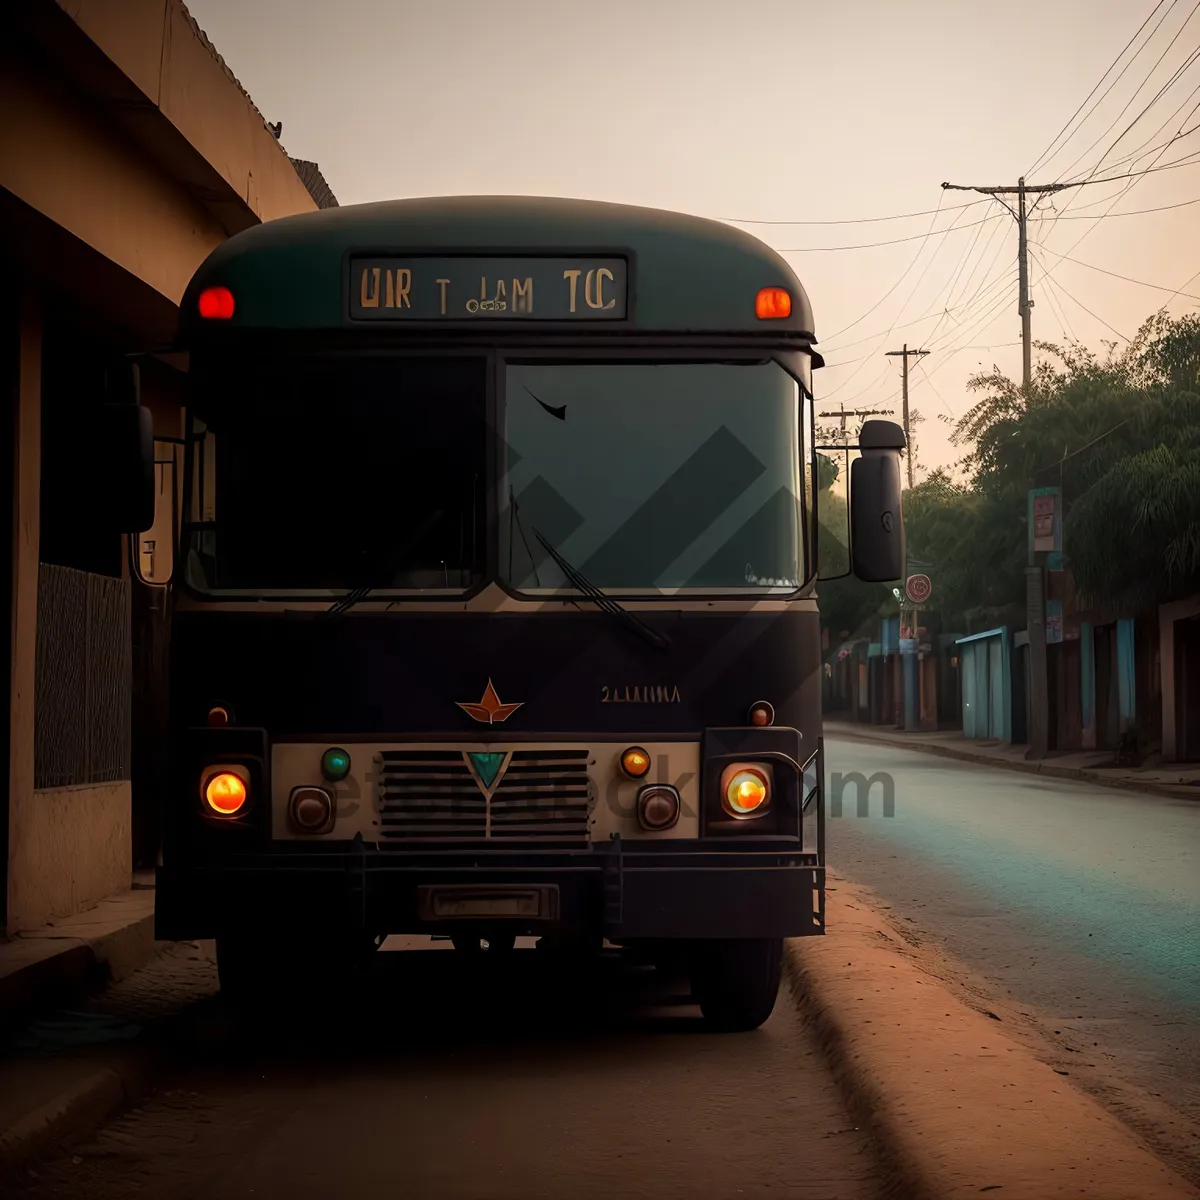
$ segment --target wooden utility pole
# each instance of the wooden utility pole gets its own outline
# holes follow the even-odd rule
[[[1030,530],[1026,596],[1027,614],[1030,718],[1028,759],[1042,759],[1048,751],[1049,728],[1048,693],[1048,659],[1046,645],[1044,572],[1033,551],[1034,541]],[[983,187],[943,183],[944,190],[970,190],[993,197],[1005,205],[1018,222],[1019,292],[1018,308],[1022,329],[1023,368],[1022,383],[1023,389],[1027,394],[1032,382],[1031,331],[1031,310],[1033,306],[1029,285],[1027,222],[1029,210],[1026,201],[1027,195],[1041,196],[1090,182],[1027,185],[1021,176],[1016,187]],[[1015,211],[1003,196],[1017,196],[1017,207]]]
[[[848,417],[857,417],[864,418],[877,415],[894,416],[894,410],[845,409],[843,404],[839,403],[839,409],[837,415],[839,419],[841,445],[846,445],[846,421]],[[830,412],[823,415],[835,415]]]
[[[910,356],[918,358],[928,354],[928,350],[909,350],[906,343],[901,351],[886,352],[886,356],[901,356],[903,368],[902,375],[903,417],[903,426],[906,442],[907,469],[908,485],[910,489],[914,486],[913,467],[913,454],[910,428],[908,386],[908,361]]]
[[[1023,386],[1027,388],[1031,382],[1031,309],[1033,305],[1029,292],[1028,247],[1027,226],[1028,210],[1026,202],[1027,195],[1046,195],[1088,182],[1027,185],[1021,176],[1016,187],[988,187],[942,183],[943,190],[968,190],[991,196],[1005,205],[1018,222],[1019,292],[1018,310],[1022,321],[1023,369]],[[1017,207],[1015,211],[1003,197],[1013,195],[1017,196]]]

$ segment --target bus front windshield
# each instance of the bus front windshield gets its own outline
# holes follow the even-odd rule
[[[796,380],[775,361],[748,363],[509,363],[504,378],[504,468],[499,522],[500,568],[510,587],[527,593],[572,589],[545,542],[597,589],[616,594],[648,595],[689,590],[723,595],[798,590],[806,579],[801,428],[802,395]]]
[[[482,583],[487,561],[486,359],[376,356],[284,357],[201,364],[194,380],[193,409],[203,423],[203,435],[195,453],[187,547],[187,581],[194,589],[212,594],[344,592],[352,589],[465,591]]]

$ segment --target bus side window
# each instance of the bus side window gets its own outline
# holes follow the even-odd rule
[[[175,541],[178,533],[177,524],[177,448],[172,442],[156,441],[154,445],[155,455],[155,511],[154,522],[150,530],[137,535],[136,573],[142,582],[154,586],[165,586],[173,575]]]
[[[195,441],[193,445],[193,488],[190,510],[190,522],[195,523],[210,523],[216,520],[215,500],[216,484],[216,439],[211,431],[198,420],[195,424]]]

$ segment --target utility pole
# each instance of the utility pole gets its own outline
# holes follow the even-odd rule
[[[906,443],[908,487],[912,489],[914,485],[913,470],[913,455],[910,429],[908,387],[908,361],[910,356],[919,358],[928,354],[928,350],[909,350],[906,343],[901,351],[886,352],[886,356],[902,356],[903,369],[902,373],[903,417],[903,427]]]
[[[842,445],[847,445],[846,432],[846,422],[848,417],[857,417],[864,418],[877,415],[886,416],[894,415],[894,410],[845,409],[844,404],[840,403],[837,413],[828,412],[824,415],[836,415],[839,421],[840,435],[840,441]]]
[[[1041,759],[1048,753],[1049,717],[1047,701],[1048,689],[1048,659],[1046,646],[1044,569],[1033,550],[1034,538],[1030,529],[1028,564],[1026,570],[1026,593],[1029,666],[1030,727],[1028,733],[1030,745],[1026,758]],[[1033,304],[1029,291],[1027,220],[1028,216],[1027,195],[1043,196],[1088,182],[1039,185],[1027,185],[1021,176],[1016,187],[983,187],[942,183],[943,190],[968,190],[991,196],[1005,205],[1018,222],[1019,288],[1018,307],[1022,328],[1023,367],[1022,386],[1027,395],[1032,382],[1031,359],[1031,311]],[[1017,196],[1017,208],[1015,212],[1003,196]]]
[[[1027,219],[1028,211],[1026,200],[1027,195],[1043,196],[1085,183],[1058,183],[1042,185],[1027,185],[1021,176],[1016,187],[988,187],[942,183],[942,189],[972,191],[991,196],[1005,205],[1018,222],[1019,294],[1018,310],[1022,320],[1023,368],[1023,387],[1028,388],[1031,382],[1031,325],[1030,314],[1033,304],[1029,292]],[[1003,196],[1017,196],[1017,208],[1015,212]]]

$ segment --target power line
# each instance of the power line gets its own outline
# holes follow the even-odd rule
[[[905,243],[917,240],[925,242],[932,236],[942,237],[952,232],[962,231],[986,223],[993,218],[988,217],[981,221],[959,226],[953,224],[945,229],[936,232],[930,231],[922,235],[912,235],[901,238],[869,243],[819,247],[781,248],[776,251],[781,254],[842,251],[876,248]]]
[[[1196,279],[1200,278],[1200,271],[1198,271],[1184,283],[1179,290],[1172,294],[1160,309],[1160,311],[1164,310],[1177,296],[1184,294],[1183,289],[1190,286]]]
[[[742,224],[804,226],[831,226],[855,224],[878,223],[906,219],[928,215],[935,215],[940,212],[952,212],[979,206],[987,201],[977,201],[954,207],[899,214],[890,216],[866,218],[852,218],[837,220],[774,220],[726,217],[720,219],[736,224]]]
[[[1031,252],[1043,271],[1042,286],[1052,310],[1060,322],[1063,334],[1068,336],[1075,342],[1079,341],[1062,304],[1056,297],[1056,291],[1054,281],[1049,277],[1044,264],[1031,247]]]
[[[1146,172],[1142,172],[1113,197],[1105,212],[1094,218],[1093,222],[1069,248],[1068,253],[1073,253],[1079,246],[1111,212],[1120,199],[1128,194],[1145,176]],[[1165,151],[1165,148],[1160,150],[1151,163],[1152,168]],[[1058,267],[1056,263],[1047,274],[1051,274]],[[1083,186],[1082,185],[1067,185],[1069,186]]]
[[[1071,172],[1079,162],[1089,154],[1113,129],[1146,85],[1200,7],[1200,0],[1195,5],[1184,22],[1150,69],[1141,83],[1118,114],[1100,136],[1059,175],[1060,180]],[[1115,147],[1161,97],[1164,91],[1176,82],[1180,74],[1195,58],[1194,53],[1160,90],[1150,102],[1118,136],[1093,169],[1091,175],[1095,173]],[[1175,6],[1175,0],[1155,29],[1155,34]]]
[[[1076,298],[1073,294],[1062,285],[1061,281],[1055,281],[1056,287],[1080,308],[1095,320],[1101,323],[1112,332],[1128,343],[1131,339],[1119,331]]]
[[[1044,245],[1039,244],[1038,249],[1055,257],[1126,282],[1164,292],[1172,292],[1170,288],[1125,276],[1074,258],[1069,255],[1059,253]],[[1200,300],[1200,295],[1194,295],[1177,290],[1173,295],[1182,295],[1189,299]]]
[[[965,302],[964,320],[971,307],[991,290],[999,279],[1003,279],[1003,274],[998,277],[993,274],[997,261],[1002,253],[1005,245],[1004,238],[1000,237],[997,242],[996,250],[989,261],[975,290]],[[996,240],[996,233],[1002,233],[1003,228],[1002,224],[995,227],[964,286],[962,294],[965,295],[982,263],[992,240]],[[939,322],[926,341],[931,341],[937,336],[943,322]],[[960,328],[963,322],[955,321],[956,328]],[[948,309],[944,315],[948,316],[954,309]]]
[[[1088,102],[1110,73],[1113,70],[1140,35],[1142,31],[1149,23],[1155,14],[1166,0],[1158,0],[1157,4],[1125,46],[1117,57],[1107,69],[1085,99],[1080,105],[1072,116],[1047,147],[1033,164],[1026,170],[1025,175],[1029,175],[1047,160],[1047,156],[1054,147],[1065,132],[1069,129]],[[1103,95],[1106,95],[1119,80],[1119,75],[1109,86]],[[1130,60],[1131,64],[1138,55],[1135,54],[1133,59]],[[1101,101],[1105,96],[1100,96]],[[1097,104],[1100,103],[1098,99]]]
[[[913,259],[910,263],[897,282],[884,297],[885,300],[892,292],[894,292],[908,275],[919,260],[928,241],[930,235],[932,234],[937,221],[940,209],[940,201],[939,203],[939,208],[935,211],[930,223],[925,239],[922,243]],[[911,291],[908,299],[902,307],[899,313],[890,326],[885,338],[890,337],[893,329],[894,329],[900,315],[902,315],[904,309],[911,300],[913,293]],[[835,388],[833,390],[830,394],[832,395],[850,382],[862,367],[860,366],[845,380]],[[925,270],[918,279],[918,285],[928,269],[929,264],[927,264]],[[957,221],[957,216],[954,221]],[[951,226],[953,228],[953,221]],[[936,258],[936,251],[934,256]],[[914,293],[915,291],[915,285],[914,287]],[[877,305],[874,307],[878,307],[878,303]],[[845,330],[840,331],[844,332]]]
[[[1110,218],[1150,214],[1186,207],[1200,203],[1200,198],[1194,199],[1163,206],[1154,207],[1140,210],[1132,210],[1124,212],[1115,212],[1107,214]],[[1075,215],[1063,215],[1057,214],[1051,219],[1054,223],[1060,220],[1091,220],[1096,218],[1079,210]],[[1108,201],[1099,201],[1085,207],[1098,207]],[[1118,194],[1124,194],[1124,190]]]

